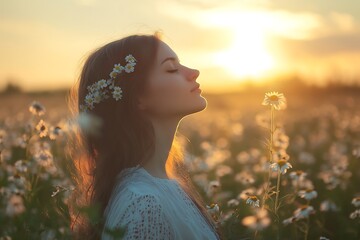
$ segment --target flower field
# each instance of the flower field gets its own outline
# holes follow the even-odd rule
[[[189,168],[193,182],[206,201],[208,209],[227,239],[360,239],[360,89],[345,89],[289,88],[276,90],[285,95],[278,95],[264,89],[257,89],[220,95],[204,95],[208,102],[207,110],[185,117],[180,125],[178,135],[186,150],[185,161]],[[68,135],[72,131],[74,121],[69,117],[64,93],[52,94],[0,95],[0,239],[71,239],[69,211],[67,205],[70,193],[74,190],[66,163],[70,160],[65,153]],[[95,214],[89,210],[89,218],[96,218]]]

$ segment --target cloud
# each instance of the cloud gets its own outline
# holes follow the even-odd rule
[[[337,34],[314,39],[300,41],[283,38],[278,38],[277,40],[279,48],[283,48],[283,50],[289,58],[301,57],[302,56],[320,57],[324,57],[341,53],[345,53],[360,54],[360,32],[354,32],[356,33]]]

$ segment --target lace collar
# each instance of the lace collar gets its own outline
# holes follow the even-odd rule
[[[121,171],[118,175],[118,177],[120,177],[131,172],[137,172],[142,174],[148,178],[151,179],[156,182],[165,183],[178,183],[176,179],[171,179],[173,178],[168,179],[166,178],[162,178],[156,177],[150,174],[148,171],[138,164],[137,166],[133,167],[126,168]]]

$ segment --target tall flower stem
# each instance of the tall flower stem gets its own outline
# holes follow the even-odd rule
[[[270,104],[271,108],[270,129],[269,128],[270,135],[270,142],[268,147],[269,161],[269,165],[273,162],[273,135],[275,130],[274,129],[274,106]],[[267,199],[270,186],[270,180],[271,172],[270,165],[269,167],[266,181],[266,184],[262,198],[261,203],[261,209],[264,209],[265,207],[266,199]],[[256,230],[254,235],[254,239],[256,239],[258,231]]]
[[[304,240],[307,240],[308,239],[309,227],[309,217],[307,217],[306,222],[305,234],[304,235]]]
[[[276,215],[277,215],[278,207],[278,199],[280,191],[280,184],[281,172],[279,168],[278,173],[277,180],[276,195],[274,209]]]
[[[269,163],[270,165],[273,161],[273,143],[274,125],[274,107],[275,106],[271,105],[271,110],[270,129],[270,142],[268,147],[269,159]],[[266,185],[262,199],[262,209],[264,209],[264,208],[270,185],[270,181],[271,171],[270,166],[269,168],[266,181]]]

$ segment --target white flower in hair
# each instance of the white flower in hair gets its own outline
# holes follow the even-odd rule
[[[113,70],[109,75],[111,78],[116,78],[116,77],[118,73],[118,72]]]
[[[126,64],[125,68],[125,72],[129,73],[134,71],[134,67],[136,63],[134,62],[130,62]]]
[[[91,94],[89,96],[88,94],[85,98],[85,102],[88,107],[90,107],[91,110],[93,107],[94,100]]]
[[[102,89],[108,86],[107,81],[105,79],[101,79],[98,83],[99,87]]]
[[[102,79],[98,81],[87,87],[88,93],[85,98],[85,105],[80,104],[80,110],[86,112],[90,109],[94,109],[94,103],[99,103],[104,100],[111,97],[107,94],[112,94],[112,97],[117,101],[122,98],[122,94],[123,92],[120,86],[115,86],[115,81],[118,76],[124,71],[128,73],[134,72],[136,63],[136,59],[130,54],[125,57],[126,64],[125,67],[120,65],[120,63],[115,64],[111,73],[109,74],[110,78],[108,79]]]
[[[134,63],[136,60],[131,54],[127,56],[126,57],[125,59],[127,63],[128,62]]]
[[[102,99],[101,100],[101,95],[99,91],[97,91],[93,93],[94,104],[95,103],[99,103]]]
[[[123,69],[123,67],[119,64],[115,64],[113,70],[114,71],[118,73],[121,73]]]
[[[122,89],[120,87],[116,86],[115,88],[114,86],[113,96],[116,100],[117,101],[122,98]]]

